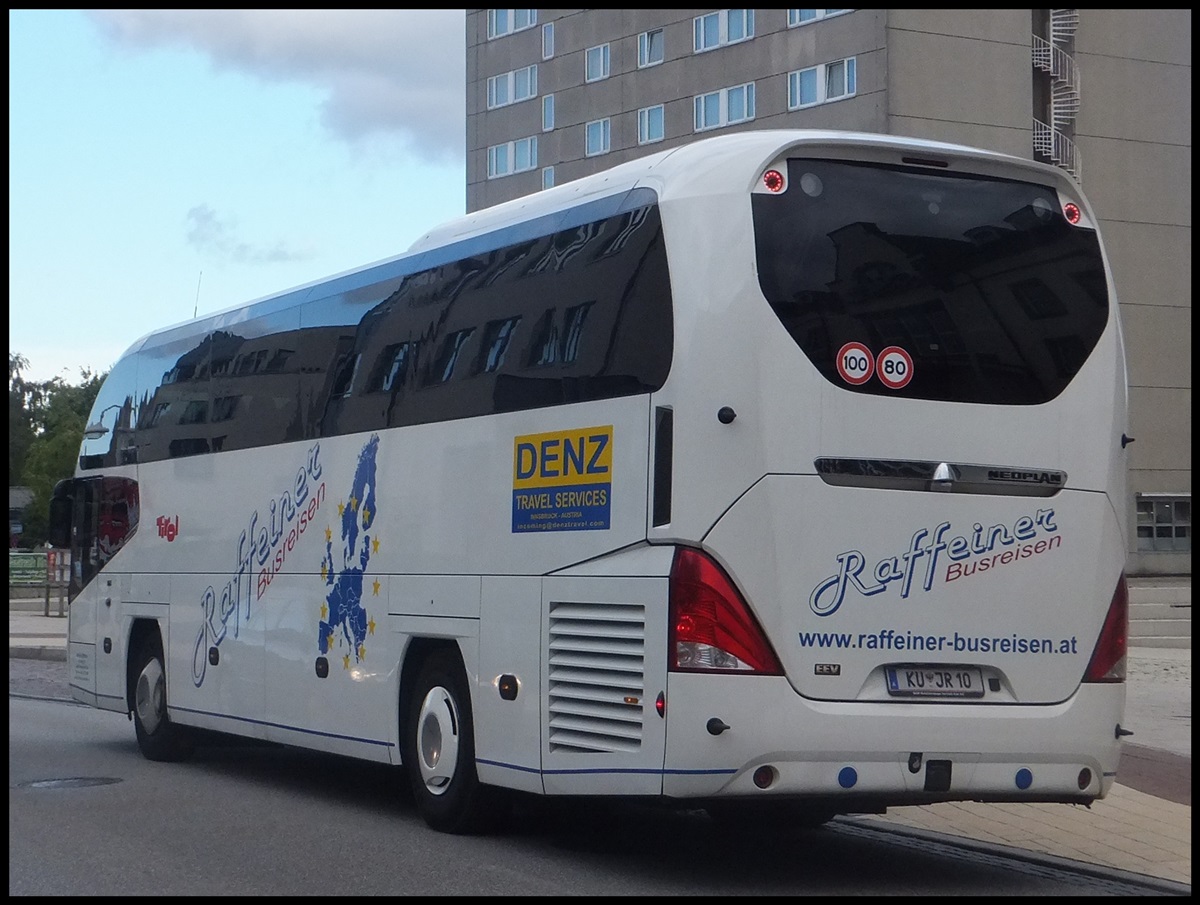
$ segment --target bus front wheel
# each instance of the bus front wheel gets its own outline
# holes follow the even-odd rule
[[[430,656],[421,667],[411,694],[404,728],[402,758],[419,812],[428,825],[438,831],[457,834],[472,834],[494,829],[502,815],[500,791],[479,783],[475,762],[473,722],[470,699],[463,670],[450,655],[440,652]]]
[[[184,729],[170,721],[167,711],[166,682],[162,646],[157,634],[145,636],[139,646],[138,653],[133,663],[133,684],[132,703],[136,737],[141,752],[147,759],[155,761],[179,761],[190,755],[193,747]]]

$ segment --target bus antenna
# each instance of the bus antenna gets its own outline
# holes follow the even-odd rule
[[[200,285],[202,278],[202,269],[199,274],[197,286],[196,299],[193,316],[194,319],[197,315],[198,311],[198,303],[200,291]]]

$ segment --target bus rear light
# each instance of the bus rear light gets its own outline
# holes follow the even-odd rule
[[[1102,629],[1083,679],[1084,682],[1093,683],[1124,682],[1126,678],[1126,664],[1128,625],[1128,592],[1125,574],[1121,573]]]
[[[779,171],[774,169],[769,169],[763,175],[763,183],[767,190],[773,193],[779,193],[784,189],[785,181],[783,174]]]
[[[1081,209],[1077,205],[1072,202],[1066,202],[1063,206],[1063,214],[1071,225],[1077,225],[1080,221],[1082,217]]]
[[[722,569],[712,558],[699,550],[681,547],[676,551],[669,582],[669,667],[670,671],[707,672],[739,672],[766,675],[783,675],[780,663],[742,596]]]

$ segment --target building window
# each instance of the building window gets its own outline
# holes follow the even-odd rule
[[[788,76],[788,110],[795,110],[852,96],[856,93],[856,58],[852,57],[803,70],[791,72]]]
[[[492,77],[487,78],[487,108],[493,109],[533,98],[537,93],[537,65],[530,66]]]
[[[698,53],[750,39],[754,36],[754,9],[726,9],[694,18],[694,52]]]
[[[535,331],[535,339],[529,351],[526,364],[527,367],[538,367],[555,364],[558,358],[558,332],[554,319],[554,308],[546,311],[540,319]]]
[[[208,417],[208,402],[205,400],[193,400],[188,403],[178,422],[180,425],[199,424],[207,423]]]
[[[542,110],[542,132],[551,131],[554,127],[554,94],[548,94],[543,97]]]
[[[1139,552],[1191,552],[1190,496],[1139,495],[1137,499],[1137,548]]]
[[[851,11],[847,9],[788,9],[788,15],[787,24],[789,28],[807,24],[823,19]]]
[[[853,95],[856,91],[856,63],[855,58],[849,58],[845,60],[837,61],[826,64],[825,80],[826,100],[832,100]]]
[[[502,364],[518,324],[521,320],[521,316],[514,316],[506,319],[489,322],[485,330],[478,360],[474,368],[475,373],[494,373]]]
[[[695,132],[703,131],[752,120],[755,114],[755,83],[751,83],[724,89],[695,97]]]
[[[489,9],[487,13],[487,39],[491,40],[536,26],[536,9]]]
[[[361,354],[354,354],[347,353],[340,358],[335,370],[330,396],[336,398],[350,395],[361,357]]]
[[[157,426],[165,414],[169,411],[171,405],[170,401],[158,404],[148,420],[146,425],[148,428]]]
[[[608,153],[610,149],[610,119],[607,118],[586,123],[586,156],[593,156]]]
[[[577,360],[583,327],[589,310],[593,303],[588,302],[581,305],[567,309],[564,320],[563,363],[570,363]]]
[[[555,183],[554,168],[553,166],[543,168],[542,173],[542,189],[545,190],[553,187]]]
[[[1042,280],[1035,277],[1010,284],[1009,289],[1030,320],[1041,320],[1066,316],[1070,313],[1064,301]]]
[[[498,178],[533,169],[537,167],[537,137],[533,136],[515,141],[488,147],[488,178]]]
[[[436,358],[432,363],[426,379],[423,384],[427,386],[446,383],[451,379],[463,348],[474,331],[473,327],[454,332],[446,337]]]
[[[277,373],[282,372],[285,367],[287,362],[296,350],[281,349],[277,349],[265,366],[266,373]]]
[[[638,144],[646,144],[661,141],[664,137],[664,106],[660,104],[652,107],[643,108],[638,111]]]
[[[510,143],[488,147],[488,178],[496,178],[510,175],[512,171],[511,166],[512,147]]]
[[[237,408],[241,395],[234,395],[232,396],[216,397],[213,401],[212,417],[211,418],[212,422],[218,422],[232,419]]]
[[[664,59],[664,32],[661,28],[641,33],[639,37],[638,54],[638,68],[644,68],[662,63]]]
[[[404,385],[407,368],[411,355],[413,343],[388,344],[378,358],[375,370],[366,387],[367,392],[390,391]]]
[[[606,79],[610,73],[610,64],[609,45],[605,44],[590,48],[586,52],[585,81],[590,82]]]
[[[554,23],[548,23],[543,26],[542,33],[542,55],[544,60],[554,57]]]

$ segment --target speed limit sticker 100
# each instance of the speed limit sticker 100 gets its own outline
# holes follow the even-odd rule
[[[852,341],[842,346],[837,355],[836,364],[838,372],[842,379],[849,384],[857,386],[865,383],[870,379],[874,371],[874,357],[869,348],[860,342]]]

